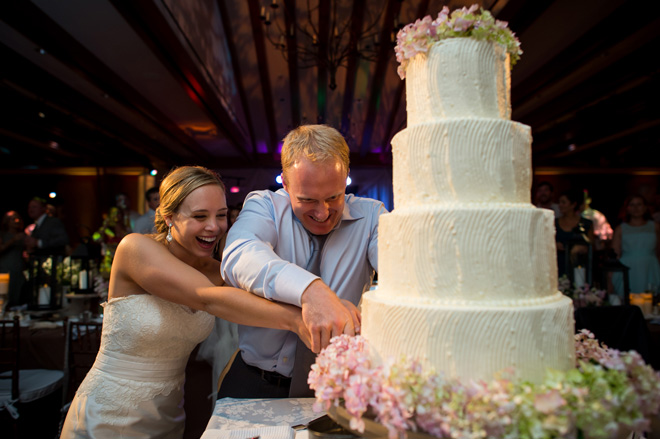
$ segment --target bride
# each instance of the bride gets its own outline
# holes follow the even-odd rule
[[[240,324],[289,330],[295,332],[309,345],[309,333],[303,324],[300,308],[268,301],[243,290],[221,286],[220,263],[212,257],[214,250],[227,231],[227,208],[224,186],[217,174],[205,168],[188,166],[178,168],[169,173],[160,185],[161,202],[156,214],[155,225],[158,233],[154,235],[130,234],[123,239],[117,248],[111,270],[108,301],[105,306],[101,346],[95,362],[73,399],[64,424],[61,438],[181,438],[184,430],[183,392],[184,372],[189,355],[196,345],[207,337],[213,326],[215,316]]]

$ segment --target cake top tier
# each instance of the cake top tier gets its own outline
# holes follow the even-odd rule
[[[427,16],[405,26],[397,35],[397,45],[395,49],[397,60],[400,64],[398,71],[401,78],[405,78],[407,65],[410,59],[414,58],[419,53],[427,53],[434,43],[449,38],[466,37],[498,43],[505,47],[510,56],[510,60],[512,67],[518,60],[522,52],[519,41],[511,30],[507,27],[508,23],[493,18],[489,11],[481,9],[476,4],[469,7],[455,10],[450,14],[447,5],[443,8],[434,21],[431,16]]]

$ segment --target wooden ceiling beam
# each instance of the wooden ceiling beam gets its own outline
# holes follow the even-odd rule
[[[235,117],[231,116],[218,96],[219,92],[214,85],[210,84],[206,74],[200,70],[200,63],[191,58],[188,50],[184,47],[178,34],[174,31],[158,6],[152,2],[126,2],[118,0],[109,0],[136,33],[162,63],[186,92],[191,99],[214,124],[219,132],[222,132],[229,142],[239,154],[248,155],[247,146],[249,142],[238,129]],[[188,140],[187,145],[199,154],[201,160],[207,160],[211,158],[210,153],[203,148],[186,133],[184,134]]]
[[[285,16],[285,24],[287,31],[287,57],[289,77],[290,106],[291,116],[291,128],[298,127],[301,123],[301,106],[300,83],[298,68],[297,31],[290,32],[291,29],[295,29],[296,23],[296,9],[295,0],[284,0]]]
[[[328,38],[330,30],[331,14],[330,5],[331,1],[320,1],[318,9],[318,31],[319,29],[318,42],[317,79],[317,123],[326,123],[328,83],[328,70],[327,63],[324,57],[328,57]]]
[[[589,61],[574,69],[567,69],[566,73],[551,83],[526,98],[524,102],[514,105],[512,117],[516,120],[522,120],[532,112],[543,108],[559,96],[564,96],[577,87],[591,80],[596,72],[600,72],[653,40],[658,40],[658,28],[660,28],[660,19],[656,19],[629,37],[608,48],[594,54]]]
[[[362,2],[355,0],[353,3],[349,45],[351,53],[348,57],[347,62],[344,93],[341,114],[341,122],[340,131],[346,138],[350,132],[351,116],[356,84],[357,69],[359,62],[359,56],[357,53],[357,45],[361,34],[364,21],[364,16],[365,8]]]
[[[182,157],[190,157],[190,152],[184,149],[181,150],[185,155],[171,151],[165,144],[156,141],[68,85],[34,65],[15,52],[4,45],[0,43],[0,57],[4,62],[2,73],[5,86],[0,88],[4,103],[10,103],[14,98],[26,102],[30,101],[66,116],[63,123],[57,127],[60,132],[67,131],[67,136],[72,137],[68,132],[85,135],[95,138],[94,142],[80,140],[78,145],[92,151],[96,148],[95,143],[99,142],[107,148],[109,144],[104,139],[116,139],[126,148],[125,152],[115,151],[115,155],[126,153],[126,160],[136,160],[140,157],[144,157],[143,161],[160,162],[161,160],[174,162]],[[8,121],[5,117],[0,125]],[[19,125],[12,124],[15,130]],[[48,118],[47,110],[43,111]],[[28,136],[35,133],[24,133]],[[135,154],[127,154],[132,150]]]
[[[251,23],[255,47],[264,107],[268,129],[268,137],[267,148],[270,155],[276,153],[278,142],[279,144],[277,125],[275,119],[275,108],[272,89],[269,74],[269,68],[266,54],[265,41],[260,14],[260,5],[259,0],[248,0],[249,18]]]
[[[236,86],[246,122],[253,156],[257,155],[257,146],[255,140],[255,136],[254,125],[249,110],[249,104],[243,81],[243,76],[239,60],[240,56],[236,48],[231,21],[226,3],[227,0],[216,0],[217,3],[226,37],[225,42],[228,48],[232,68]]]
[[[400,110],[402,98],[405,90],[405,80],[402,79],[396,88],[393,106],[388,118],[387,127],[385,132],[387,136],[388,141],[383,152],[388,155],[391,151],[391,140],[398,130],[394,125],[396,119]],[[423,17],[427,15],[430,2],[430,0],[422,0],[419,5],[416,12],[416,17]],[[404,114],[404,118],[407,114],[404,105],[403,110]],[[507,0],[499,0],[503,2]]]
[[[51,56],[81,78],[94,86],[128,109],[139,114],[169,137],[173,137],[177,144],[181,145],[178,155],[185,156],[194,151],[201,157],[208,155],[156,107],[117,75],[94,55],[36,6],[29,2],[19,2],[8,4],[4,2],[2,6],[3,20],[29,40],[38,45],[46,51],[46,56]],[[79,114],[81,118],[88,119],[87,114]]]
[[[369,152],[375,121],[380,104],[382,89],[390,59],[394,55],[393,47],[390,43],[392,28],[391,26],[396,15],[398,15],[401,7],[401,2],[397,0],[388,0],[387,8],[379,39],[380,45],[376,66],[368,102],[367,111],[361,139],[360,155],[365,156]]]

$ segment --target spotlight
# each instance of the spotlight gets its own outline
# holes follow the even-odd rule
[[[281,184],[282,184],[282,179],[281,174],[278,174],[275,179],[276,183]]]
[[[57,196],[56,192],[50,192],[49,194],[49,198],[53,199],[57,197]]]
[[[346,184],[347,186],[351,185],[352,181],[352,180],[349,175],[346,180]]]
[[[156,176],[158,173],[159,172],[155,169],[153,169],[150,171],[150,175],[152,176]]]
[[[240,187],[238,186],[233,186],[230,188],[230,192],[232,193],[236,193],[240,192]]]

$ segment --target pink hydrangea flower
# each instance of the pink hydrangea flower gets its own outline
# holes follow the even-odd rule
[[[397,70],[401,78],[405,78],[405,72],[409,60],[419,54],[427,53],[431,46],[438,41],[448,38],[466,37],[489,41],[503,45],[510,55],[511,66],[516,63],[522,53],[519,42],[514,33],[509,30],[506,22],[495,20],[488,10],[479,10],[479,6],[475,4],[468,8],[456,9],[450,14],[449,10],[445,5],[434,21],[430,15],[407,25],[399,31],[395,50],[397,61],[401,64]]]

